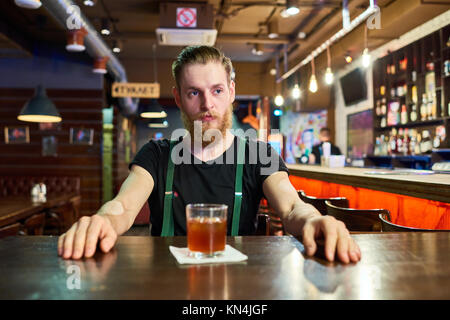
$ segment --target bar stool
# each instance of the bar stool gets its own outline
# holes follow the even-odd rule
[[[311,196],[306,195],[304,191],[302,190],[297,190],[298,194],[301,200],[312,205],[323,215],[327,215],[327,208],[325,202],[325,201],[329,201],[332,204],[339,207],[348,208],[349,204],[348,200],[344,197],[319,198]]]
[[[387,215],[383,213],[379,213],[379,218],[381,222],[381,231],[384,232],[449,232],[450,230],[448,229],[425,229],[409,227],[395,224],[391,222],[390,216]]]
[[[390,213],[389,210],[383,209],[355,209],[339,207],[334,205],[328,201],[324,201],[327,207],[327,211],[328,215],[332,216],[341,221],[344,222],[346,226],[349,231],[360,231],[364,232],[377,231],[381,231],[381,223],[379,219],[379,214],[384,214],[390,217]]]

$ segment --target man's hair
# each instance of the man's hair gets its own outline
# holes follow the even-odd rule
[[[320,129],[320,133],[323,134],[321,133],[325,133],[329,135],[330,135],[330,129],[328,127],[324,127]]]
[[[228,84],[230,83],[231,79],[231,75],[233,67],[230,59],[223,54],[220,50],[214,47],[208,46],[189,46],[182,50],[172,65],[172,74],[176,82],[177,87],[180,88],[180,77],[184,66],[191,64],[206,64],[210,62],[216,62],[222,64],[227,74]]]

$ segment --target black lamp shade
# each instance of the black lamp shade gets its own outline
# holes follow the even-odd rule
[[[158,103],[156,99],[151,99],[151,103],[149,105],[145,105],[141,107],[140,116],[143,118],[163,118],[167,117],[167,113],[164,110],[162,106]]]
[[[24,106],[21,111],[18,117],[18,120],[30,122],[60,122],[62,119],[58,111],[52,101],[47,97],[45,89],[41,84],[36,89],[35,94]]]

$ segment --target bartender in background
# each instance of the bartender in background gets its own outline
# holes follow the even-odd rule
[[[319,138],[321,142],[313,147],[310,155],[309,156],[309,163],[312,164],[320,164],[321,162],[321,157],[323,153],[323,143],[326,142],[330,143],[331,149],[331,155],[340,155],[342,154],[339,148],[330,142],[330,129],[326,127],[323,128],[321,128],[319,134]]]

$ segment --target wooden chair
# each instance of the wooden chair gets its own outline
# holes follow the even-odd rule
[[[312,205],[323,215],[327,215],[327,208],[325,202],[325,201],[329,201],[332,204],[338,207],[347,208],[348,208],[349,204],[348,200],[344,197],[319,198],[311,196],[306,195],[304,191],[302,190],[298,190],[298,194],[301,200]]]
[[[266,214],[257,214],[257,228],[255,234],[256,235],[264,235],[266,236],[270,235],[270,217]]]
[[[324,201],[327,207],[327,211],[328,215],[332,216],[341,221],[345,223],[346,226],[349,231],[360,231],[364,232],[371,231],[381,231],[381,224],[379,218],[379,214],[385,214],[390,217],[390,213],[389,210],[383,209],[355,209],[339,207],[334,205],[328,201]]]
[[[267,217],[268,218],[266,222],[269,226],[269,235],[283,235],[285,234],[284,227],[282,223],[281,218],[275,213],[273,209],[267,206],[260,205],[258,212],[258,215],[263,215]]]
[[[44,228],[45,222],[45,213],[40,213],[32,216],[26,219],[24,223],[24,227],[26,231],[27,235],[43,235]]]
[[[391,222],[390,216],[389,216],[384,213],[380,213],[379,218],[381,222],[381,228],[382,232],[449,232],[450,230],[446,229],[425,229],[409,227],[395,224]]]
[[[25,232],[23,232],[22,227],[23,227],[21,223],[16,223],[11,225],[10,225],[0,228],[0,238],[5,238],[9,236],[24,235],[25,235]]]

